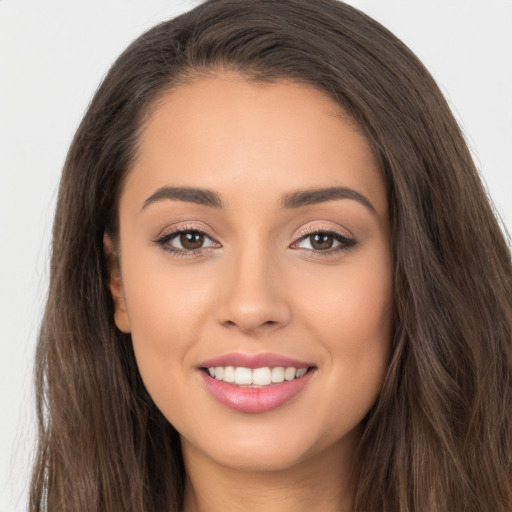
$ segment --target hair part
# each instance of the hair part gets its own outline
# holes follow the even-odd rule
[[[32,485],[30,510],[38,511],[46,488],[49,511],[180,511],[185,479],[179,435],[151,401],[138,372],[130,337],[114,328],[112,299],[108,289],[109,263],[102,244],[105,232],[115,239],[118,231],[118,203],[125,178],[136,155],[141,132],[162,96],[183,84],[227,69],[255,82],[293,80],[313,86],[335,100],[365,134],[377,157],[387,184],[392,232],[395,315],[393,350],[382,391],[364,421],[364,432],[354,466],[355,510],[391,512],[509,511],[512,507],[512,275],[510,253],[460,130],[438,88],[419,60],[391,33],[358,10],[335,0],[210,0],[181,16],[152,28],[129,46],[112,67],[94,97],[73,140],[63,170],[54,224],[49,293],[37,349],[36,373],[39,443]]]

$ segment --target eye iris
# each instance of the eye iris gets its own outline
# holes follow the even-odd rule
[[[311,245],[314,249],[321,250],[326,250],[332,248],[333,244],[333,239],[332,235],[327,234],[323,233],[317,233],[310,237],[311,241]]]
[[[183,248],[187,249],[191,249],[191,250],[200,248],[204,243],[204,237],[201,233],[195,232],[188,232],[180,234],[180,242]]]

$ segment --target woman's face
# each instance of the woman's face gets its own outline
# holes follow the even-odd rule
[[[388,205],[382,176],[367,141],[333,101],[314,88],[289,82],[253,84],[234,74],[223,74],[178,87],[157,104],[143,131],[136,159],[126,179],[120,201],[120,273],[113,272],[110,286],[116,302],[115,321],[120,330],[131,333],[140,374],[156,405],[181,434],[185,458],[195,456],[234,468],[283,469],[327,453],[340,455],[351,451],[358,436],[358,427],[380,390],[390,351],[392,290]]]

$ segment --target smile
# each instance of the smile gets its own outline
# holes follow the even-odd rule
[[[317,370],[317,366],[310,363],[297,361],[274,354],[263,354],[251,355],[236,353],[222,356],[206,361],[199,366],[199,373],[207,391],[219,403],[234,411],[245,413],[261,413],[273,410],[286,404],[298,395],[309,384]]]
[[[303,377],[307,372],[309,368],[296,368],[292,366],[287,367],[279,366],[271,368],[267,367],[256,368],[252,369],[244,367],[224,366],[208,367],[209,375],[217,380],[234,384],[238,386],[252,387],[254,388],[273,385]]]

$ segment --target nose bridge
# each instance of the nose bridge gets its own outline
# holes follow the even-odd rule
[[[277,257],[261,240],[253,239],[252,241],[242,245],[231,255],[229,265],[229,276],[226,280],[226,284],[219,313],[219,321],[226,326],[236,326],[242,330],[247,332],[262,328],[287,324],[290,317],[290,308],[282,291],[283,287],[280,283]]]

